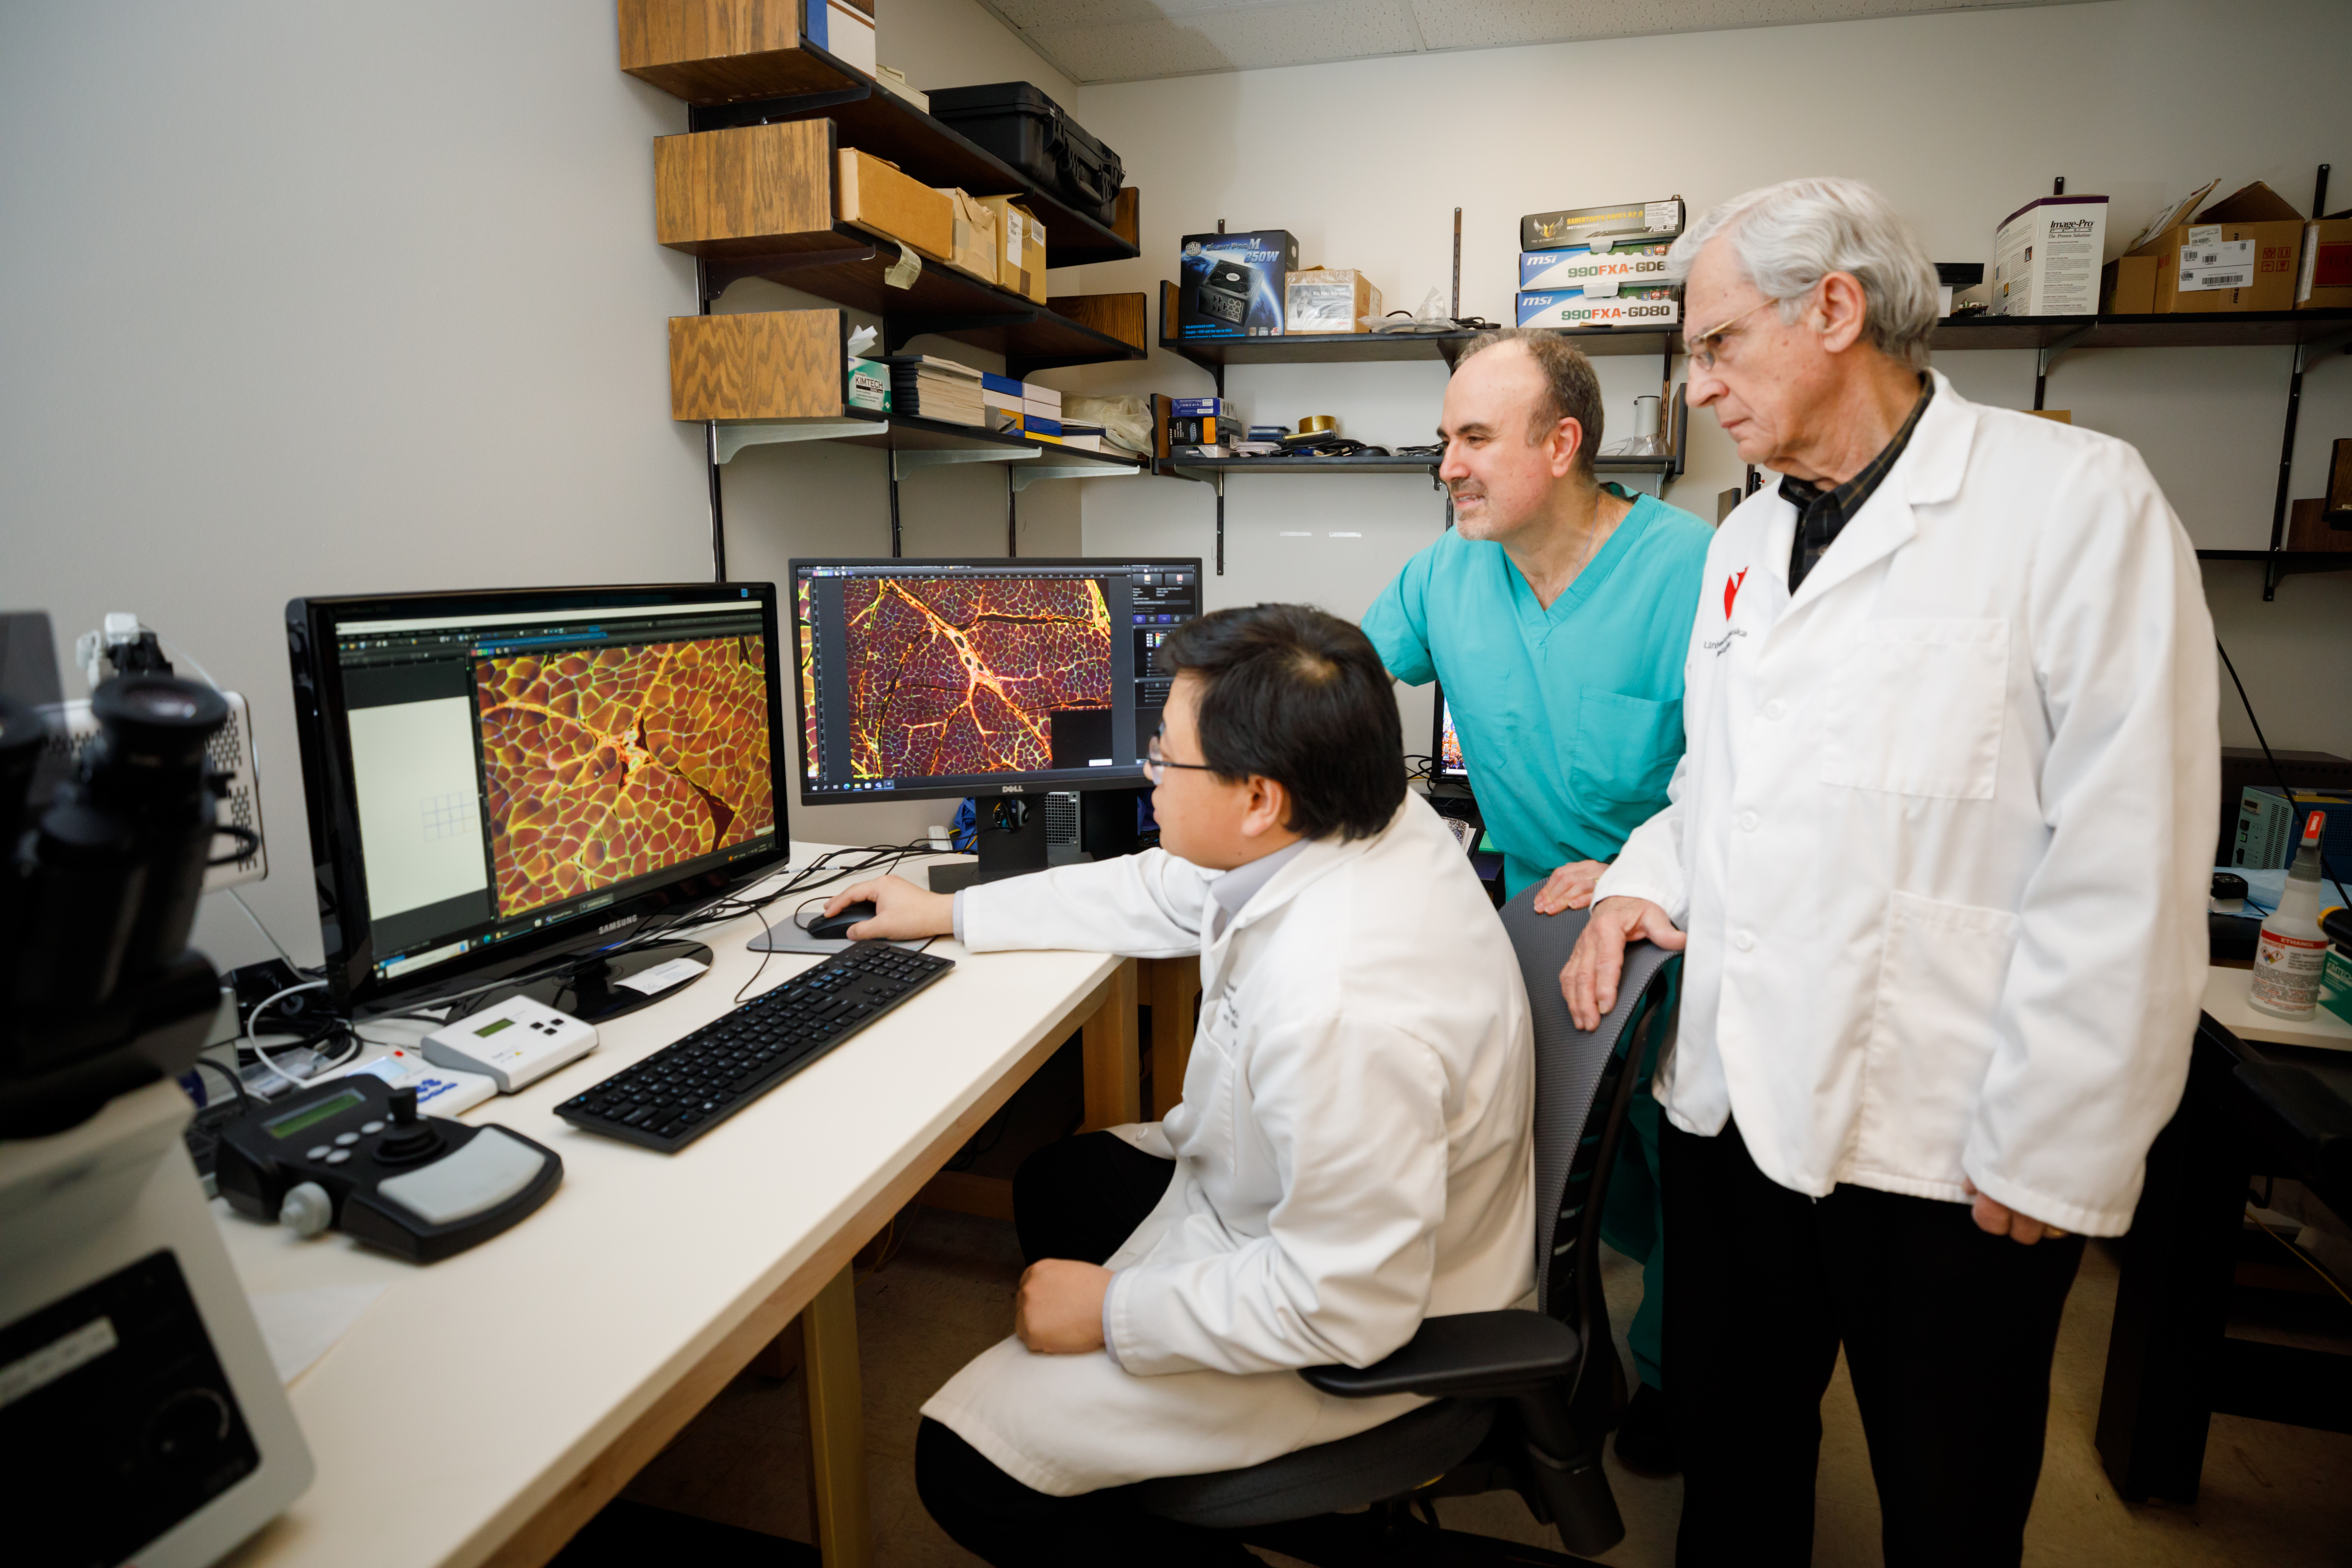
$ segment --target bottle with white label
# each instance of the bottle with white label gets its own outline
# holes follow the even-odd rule
[[[2307,1019],[2314,1016],[2328,943],[2318,924],[2321,876],[2319,843],[2326,814],[2314,810],[2307,818],[2299,851],[2290,870],[2276,910],[2263,922],[2251,981],[2250,1005],[2258,1011],[2286,1019]]]

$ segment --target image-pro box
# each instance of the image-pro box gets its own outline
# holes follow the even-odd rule
[[[1177,335],[1183,340],[1223,339],[1283,334],[1286,274],[1297,268],[1297,243],[1289,231],[1271,230],[1184,236],[1180,258]]]

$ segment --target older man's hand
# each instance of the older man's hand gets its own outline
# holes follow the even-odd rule
[[[1562,866],[1553,871],[1538,889],[1533,900],[1533,907],[1538,914],[1552,916],[1570,910],[1584,909],[1590,902],[1597,882],[1608,868],[1603,863],[1588,859]]]
[[[1980,1192],[1969,1178],[1963,1177],[1964,1189],[1972,1200],[1972,1218],[1979,1229],[1995,1236],[2006,1236],[2021,1245],[2032,1246],[2046,1237],[2053,1239],[2064,1238],[2068,1232],[2013,1210]]]
[[[1647,900],[1619,897],[1603,899],[1594,909],[1559,979],[1572,1021],[1580,1029],[1593,1030],[1616,1005],[1625,945],[1636,938],[1644,938],[1669,951],[1682,951],[1688,940],[1661,907]]]
[[[1101,1322],[1105,1298],[1114,1275],[1110,1269],[1076,1260],[1046,1258],[1029,1266],[1021,1279],[1016,1296],[1015,1335],[1031,1352],[1059,1354],[1084,1353],[1104,1348]]]

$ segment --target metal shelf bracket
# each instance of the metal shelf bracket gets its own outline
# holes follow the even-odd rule
[[[911,473],[924,468],[978,462],[1025,462],[1037,458],[1037,451],[1008,448],[892,449],[892,479],[902,479]]]
[[[763,423],[714,426],[713,461],[723,465],[747,447],[758,445],[824,440],[872,434],[875,427],[871,421],[813,421],[805,423]]]
[[[1007,470],[1015,491],[1025,490],[1031,484],[1043,479],[1132,477],[1141,472],[1141,468],[1121,465],[1037,461],[1022,464]]]
[[[2060,356],[2095,330],[2095,325],[2085,325],[2067,333],[2037,350],[2037,362],[2033,409],[2039,411],[2043,408],[2046,378]]]

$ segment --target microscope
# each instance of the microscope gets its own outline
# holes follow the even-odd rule
[[[218,975],[187,943],[218,835],[215,775],[205,749],[229,714],[220,692],[163,672],[131,670],[100,684],[90,701],[100,735],[71,757],[51,692],[34,701],[0,697],[0,1466],[13,1498],[9,1560],[24,1568],[206,1568],[273,1518],[310,1486],[313,1464],[181,1136],[193,1108],[174,1079],[193,1066],[221,1004]],[[10,616],[12,642],[35,620],[47,639],[46,616]]]

